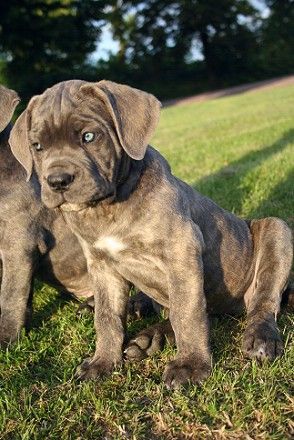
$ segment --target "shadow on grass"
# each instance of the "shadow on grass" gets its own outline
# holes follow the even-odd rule
[[[65,292],[58,292],[52,296],[51,294],[51,299],[48,300],[44,306],[33,312],[33,317],[31,327],[31,329],[37,329],[41,327],[54,313],[61,309],[65,306],[70,302],[74,302],[78,305],[78,301],[71,294],[64,291]],[[46,284],[40,282],[36,280],[34,284],[34,290],[39,289],[46,287]],[[46,293],[43,294],[46,295]]]
[[[211,198],[217,203],[224,208],[238,214],[241,210],[244,200],[248,195],[246,188],[242,186],[242,182],[247,173],[258,166],[270,157],[282,151],[287,147],[289,143],[294,142],[294,128],[285,132],[282,137],[269,146],[249,153],[237,160],[233,161],[228,165],[224,167],[216,173],[209,175],[200,180],[194,182],[192,186],[200,192]],[[282,182],[279,186],[279,194],[283,193],[284,190],[290,186],[290,179],[294,179],[292,174],[286,182]],[[260,211],[265,215],[272,215],[268,212],[264,212],[261,205],[251,215],[260,217]]]
[[[283,207],[282,202],[285,198],[285,195],[287,195],[287,200],[292,201],[292,207],[291,211],[285,219],[292,229],[294,228],[294,214],[293,210],[294,190],[294,168],[291,169],[287,175],[286,178],[273,188],[267,199],[262,202],[258,207],[250,212],[250,216],[253,218],[257,217],[272,216],[280,216],[279,212]],[[294,137],[293,140],[294,143]]]

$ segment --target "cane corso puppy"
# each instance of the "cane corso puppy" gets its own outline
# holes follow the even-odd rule
[[[77,239],[67,226],[62,215],[59,211],[48,210],[40,201],[39,184],[36,178],[32,178],[30,182],[25,182],[25,171],[12,154],[8,142],[9,133],[11,128],[10,121],[15,108],[19,101],[17,93],[0,85],[0,233],[0,248],[2,264],[2,279],[0,301],[1,314],[0,319],[0,345],[14,341],[25,324],[28,328],[31,314],[32,292],[32,280],[34,274],[41,280],[60,290],[69,292],[80,298],[92,296],[92,281],[89,276],[85,257]],[[142,294],[131,303],[136,315],[140,314],[143,306],[145,313],[149,311],[150,305]],[[152,327],[149,339],[152,344]]]
[[[95,326],[97,334],[96,349],[94,357],[85,360],[78,370],[80,379],[94,378],[108,372],[121,363],[126,310],[130,283],[135,285],[169,310],[170,321],[175,334],[178,355],[165,367],[164,380],[168,387],[177,387],[189,381],[196,383],[206,378],[211,370],[207,312],[230,313],[247,310],[247,325],[244,336],[243,351],[252,358],[273,358],[282,353],[282,344],[276,322],[276,316],[280,306],[281,294],[287,285],[292,259],[291,231],[281,219],[269,218],[247,222],[224,210],[174,176],[166,160],[148,144],[158,122],[161,104],[154,96],[127,86],[105,81],[95,83],[73,80],[58,84],[33,98],[14,126],[10,138],[13,153],[26,170],[28,180],[35,169],[41,185],[41,198],[48,208],[61,210],[65,220],[79,240],[95,283]]]

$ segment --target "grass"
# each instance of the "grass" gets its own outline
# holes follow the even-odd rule
[[[52,289],[46,286],[38,286],[35,298],[35,311],[32,332],[27,336],[23,335],[19,342],[0,354],[0,439],[38,439],[259,439],[280,439],[293,438],[294,432],[293,413],[294,409],[293,382],[294,351],[289,341],[293,327],[293,315],[280,315],[279,324],[286,346],[285,355],[271,364],[261,366],[242,357],[240,350],[240,341],[245,322],[228,317],[213,318],[211,328],[211,341],[214,359],[213,373],[202,387],[195,386],[173,393],[164,388],[161,378],[165,363],[175,352],[174,347],[168,347],[161,353],[140,363],[125,366],[105,380],[79,384],[72,379],[76,366],[94,347],[94,329],[91,315],[76,319],[76,304],[61,297]],[[153,142],[171,163],[173,172],[228,209],[243,217],[280,216],[293,225],[293,189],[294,129],[293,124],[294,86],[288,86],[243,94],[211,101],[163,109],[160,126]],[[130,324],[130,332],[149,322]]]

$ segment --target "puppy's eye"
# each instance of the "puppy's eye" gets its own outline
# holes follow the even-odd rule
[[[95,134],[92,132],[85,132],[84,134],[83,132],[82,139],[84,143],[88,143],[92,142],[95,138]]]
[[[42,151],[43,149],[42,145],[39,143],[33,143],[32,146],[34,149],[34,150],[38,151]]]

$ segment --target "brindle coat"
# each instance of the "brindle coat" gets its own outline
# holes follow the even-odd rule
[[[61,210],[67,223],[78,238],[84,252],[95,286],[95,324],[97,338],[95,355],[81,365],[78,375],[82,379],[95,377],[110,371],[121,362],[127,299],[130,283],[137,286],[169,310],[170,321],[175,334],[177,349],[177,357],[168,363],[164,373],[164,380],[168,387],[177,387],[189,381],[200,382],[208,376],[211,370],[211,357],[209,345],[207,310],[221,313],[247,311],[248,320],[243,339],[243,350],[249,357],[272,358],[282,353],[282,344],[276,323],[276,315],[280,306],[281,294],[286,287],[292,260],[291,231],[281,219],[269,218],[247,222],[224,210],[174,176],[166,160],[148,144],[159,119],[160,104],[154,96],[132,88],[107,81],[92,83],[74,80],[58,84],[31,100],[26,111],[18,119],[10,137],[12,151],[25,168],[29,178],[34,167],[41,183],[41,197],[47,207]]]

